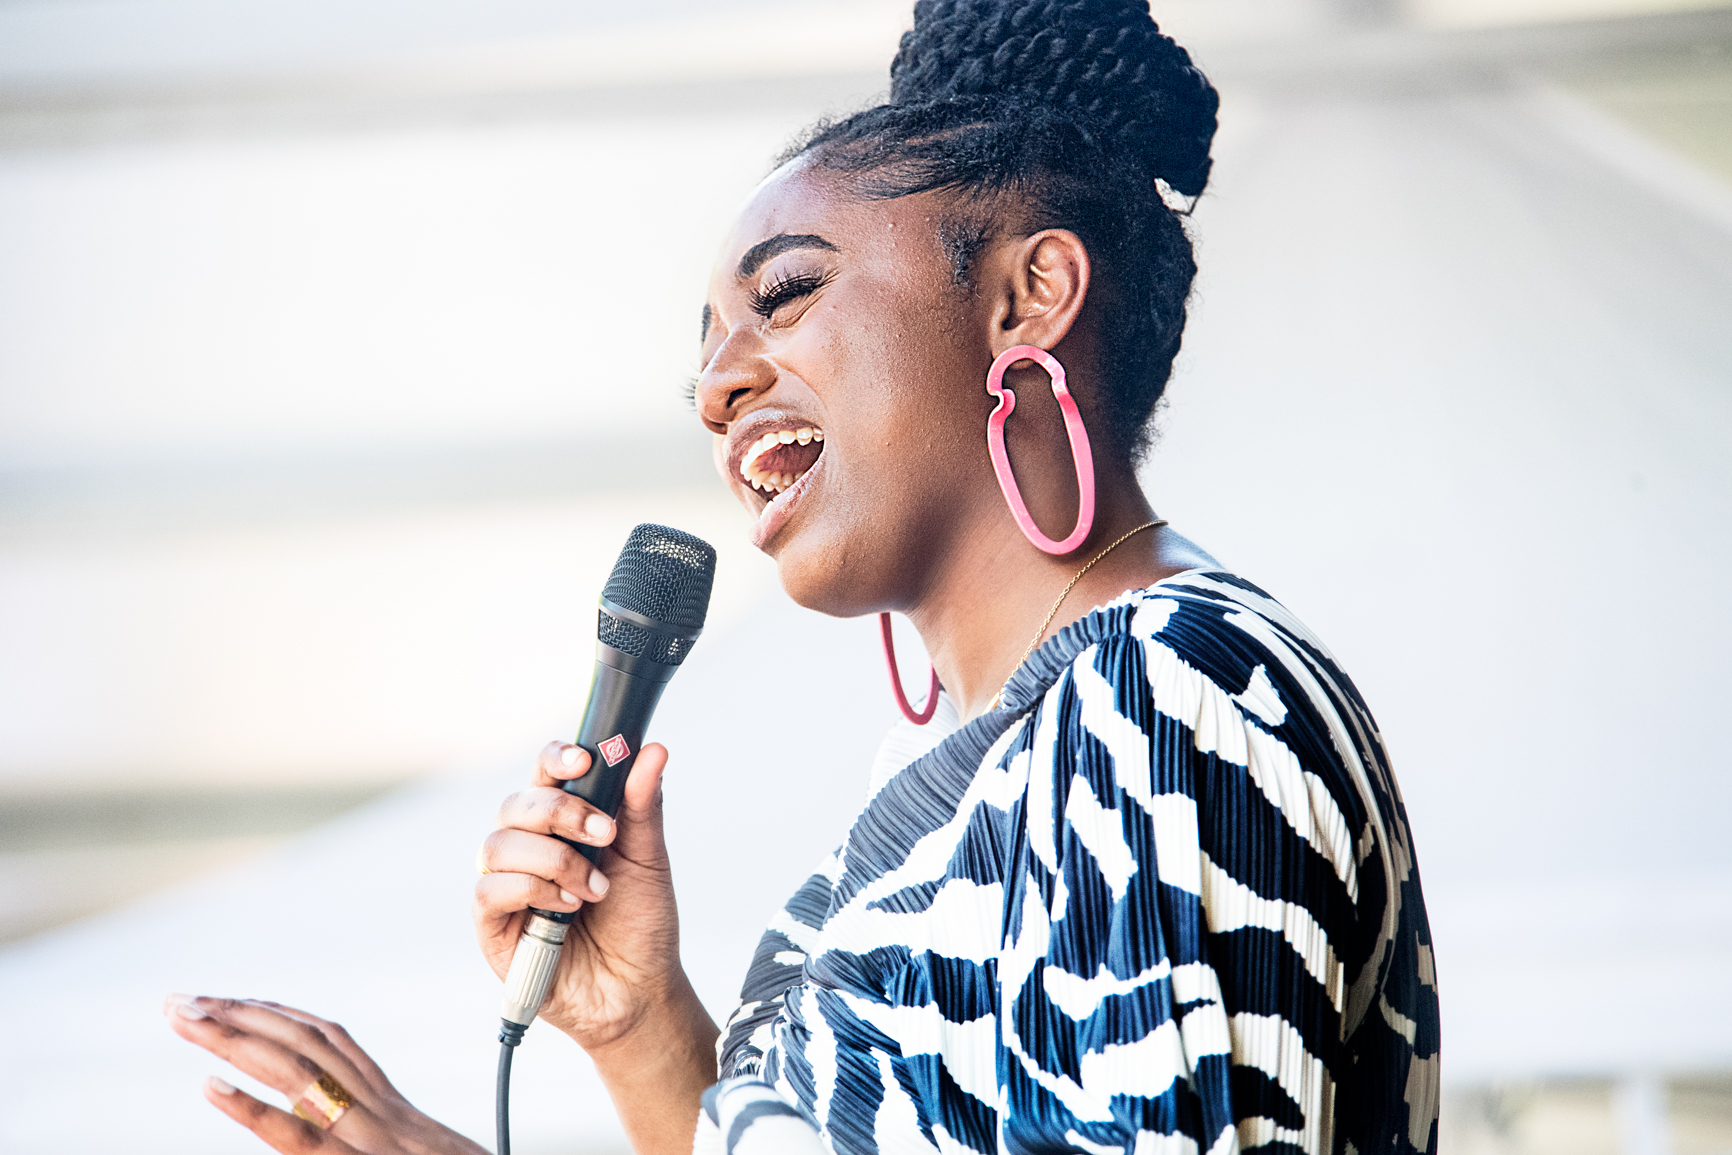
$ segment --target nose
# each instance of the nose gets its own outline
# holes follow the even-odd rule
[[[774,386],[777,376],[775,365],[765,357],[756,335],[747,329],[741,328],[733,331],[718,349],[698,379],[695,394],[696,407],[702,421],[713,433],[726,433],[729,425],[746,411],[754,400]]]

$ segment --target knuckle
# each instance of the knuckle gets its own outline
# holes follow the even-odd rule
[[[546,789],[542,788],[524,795],[522,805],[524,822],[532,827],[545,822],[546,818],[557,806],[557,799],[553,798]]]
[[[577,830],[581,830],[590,808],[583,800],[561,792],[553,804],[550,824]]]
[[[478,881],[475,899],[475,914],[478,919],[497,919],[524,906],[523,895],[528,880],[518,873],[496,873]]]

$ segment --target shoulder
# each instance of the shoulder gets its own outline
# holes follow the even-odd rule
[[[1221,720],[1246,713],[1266,726],[1282,726],[1293,707],[1292,698],[1305,698],[1311,682],[1347,682],[1319,640],[1283,605],[1251,583],[1223,571],[1190,571],[1143,589],[1130,591],[1071,625],[1057,641],[1068,642],[1069,667],[1059,681],[1081,692],[1086,687],[1098,693],[1109,688],[1122,710],[1140,699],[1152,699],[1154,707],[1190,721],[1203,709],[1218,704]]]
[[[1250,582],[1220,571],[1192,571],[1117,598],[1072,625],[1066,665],[1032,710],[1028,743],[1037,754],[1050,756],[1054,776],[1068,777],[1079,770],[1148,807],[1156,796],[1180,793],[1234,810],[1267,808],[1348,881],[1356,872],[1353,836],[1370,832],[1370,841],[1384,841],[1388,821],[1400,821],[1397,796],[1375,724],[1351,683],[1316,637],[1285,607]]]

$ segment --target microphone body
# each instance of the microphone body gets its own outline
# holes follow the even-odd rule
[[[662,693],[677,668],[641,655],[628,654],[598,639],[595,673],[575,743],[590,755],[591,767],[582,777],[564,782],[562,789],[613,816],[622,802],[625,782],[640,750],[647,727]],[[600,862],[601,848],[561,838],[595,864]],[[601,612],[618,620],[630,613],[604,599]],[[688,640],[695,640],[696,630]]]
[[[631,533],[600,600],[595,670],[576,743],[592,760],[584,776],[563,782],[562,789],[614,817],[622,803],[625,784],[663,691],[703,628],[713,579],[715,552],[708,544],[682,531],[642,524]],[[513,1047],[536,1016],[547,995],[568,928],[576,914],[531,908],[504,986],[501,1041]],[[599,863],[603,849],[561,838],[592,863]]]

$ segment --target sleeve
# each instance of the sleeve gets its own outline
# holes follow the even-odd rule
[[[1003,1150],[1020,1153],[1192,1150],[1202,1154],[1272,1143],[1274,1150],[1322,1154],[1328,1145],[1328,1081],[1313,1039],[1300,1027],[1330,998],[1326,940],[1302,901],[1318,866],[1271,831],[1271,803],[1251,775],[1252,728],[1230,695],[1157,639],[1118,635],[1085,650],[1043,698],[1029,733],[1029,774],[1016,846],[1007,861],[1004,950],[1000,962],[1000,1085]]]
[[[740,1004],[725,1024],[717,1044],[720,1081],[705,1092],[694,1138],[693,1155],[826,1155],[816,1128],[763,1077],[765,1055],[770,1051],[789,990],[802,982],[805,964],[827,910],[838,865],[838,854],[831,854],[778,913],[762,936],[742,987]]]
[[[748,1076],[724,1080],[705,1091],[694,1137],[693,1155],[829,1155],[815,1127],[766,1083]]]
[[[718,1066],[721,1080],[760,1073],[765,1055],[773,1041],[775,1025],[784,1008],[787,991],[802,981],[804,966],[828,907],[839,855],[833,852],[773,919],[760,940],[742,986],[740,1004],[725,1023],[717,1043]]]

